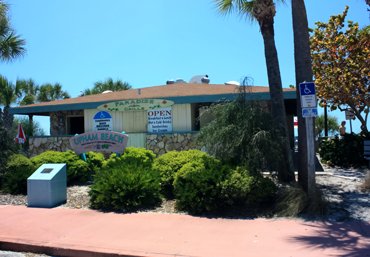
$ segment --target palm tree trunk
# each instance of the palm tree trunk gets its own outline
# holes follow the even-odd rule
[[[298,180],[299,182],[306,192],[314,190],[315,186],[315,180],[314,176],[309,179],[308,161],[308,157],[306,137],[306,127],[305,120],[302,116],[301,104],[300,102],[299,83],[306,81],[312,81],[313,76],[309,42],[308,24],[306,10],[304,0],[292,0],[293,31],[294,33],[294,55],[295,63],[296,85],[297,103],[298,125]]]
[[[280,162],[280,167],[278,173],[279,180],[285,182],[290,182],[295,180],[293,169],[292,153],[290,146],[288,132],[286,115],[283,95],[281,78],[277,52],[274,37],[273,16],[271,16],[259,21],[259,23],[264,42],[265,54],[269,84],[272,108],[272,114],[278,135],[282,141],[282,152],[284,160]]]
[[[3,118],[4,124],[4,128],[8,130],[9,132],[12,127],[13,122],[14,118],[13,114],[11,114],[9,108],[10,108],[9,106],[5,106],[4,109]]]

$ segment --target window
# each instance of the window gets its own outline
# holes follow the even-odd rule
[[[67,117],[67,134],[71,135],[80,134],[81,134],[85,132],[84,125],[84,117],[82,116],[71,116]]]

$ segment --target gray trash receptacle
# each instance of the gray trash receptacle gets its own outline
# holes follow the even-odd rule
[[[42,164],[27,180],[27,199],[29,207],[46,207],[48,208],[57,206],[57,205],[65,203],[67,198],[67,181],[66,164]]]

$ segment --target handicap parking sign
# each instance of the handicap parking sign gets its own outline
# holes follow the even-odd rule
[[[299,84],[299,88],[301,103],[301,107],[304,108],[315,108],[317,107],[317,103],[315,90],[315,86],[313,82],[305,82]]]

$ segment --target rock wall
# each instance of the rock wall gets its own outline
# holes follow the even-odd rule
[[[171,134],[148,134],[146,138],[146,148],[153,151],[156,154],[160,155],[165,153],[169,151],[176,150],[180,151],[183,150],[196,149],[200,149],[200,147],[196,145],[196,138],[199,133],[175,133]]]
[[[196,138],[199,133],[175,133],[171,134],[147,134],[146,139],[146,148],[153,151],[156,154],[160,155],[173,150],[179,150],[200,149],[200,147],[196,145]],[[71,150],[69,142],[70,136],[61,136],[59,137],[31,137],[29,140],[29,155],[34,156],[48,150],[62,151]]]
[[[48,150],[62,151],[66,151],[70,149],[70,145],[69,141],[70,137],[64,136],[66,137],[33,137],[29,138],[29,152],[30,156],[34,156],[44,152]]]
[[[83,115],[83,110],[76,110],[74,111],[65,111],[51,112],[50,115],[50,135],[53,136],[57,136],[66,135],[67,133],[66,123],[68,115],[73,116],[79,115]]]

